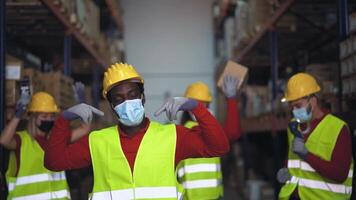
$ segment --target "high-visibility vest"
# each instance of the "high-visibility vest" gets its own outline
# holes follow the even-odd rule
[[[107,128],[92,132],[89,137],[89,143],[94,175],[94,184],[91,198],[95,200],[106,200],[117,199],[121,200],[134,199],[178,199],[179,195],[177,189],[177,182],[175,174],[176,128],[174,124],[164,125],[151,121],[149,126],[141,142],[136,156],[133,173],[122,149],[117,125]]]
[[[60,172],[54,172],[49,170],[44,167],[44,152],[36,140],[31,137],[27,131],[22,131],[17,133],[21,137],[20,158],[20,166],[16,177],[16,173],[17,165],[15,152],[11,151],[8,169],[6,173],[6,177],[8,185],[9,194],[7,200],[30,200],[34,199],[39,200],[62,199],[70,199],[70,195],[64,171]]]
[[[219,157],[214,157],[212,158],[194,158],[186,159],[180,162],[177,167],[177,174],[178,180],[182,185],[184,189],[184,199],[192,200],[196,200],[217,199],[223,196],[223,192],[221,166]],[[184,127],[191,128],[199,124],[192,121],[188,121]]]
[[[347,179],[342,184],[326,178],[321,175],[306,162],[294,153],[291,151],[291,146],[295,136],[294,136],[288,128],[289,153],[288,151],[288,169],[292,177],[281,189],[279,195],[279,199],[289,199],[292,193],[297,189],[299,195],[302,200],[317,199],[343,200],[350,199],[352,188],[353,164],[353,160],[351,162]],[[327,161],[331,161],[332,153],[341,130],[346,123],[340,119],[330,114],[328,114],[316,127],[308,138],[305,144],[308,151],[321,158]]]

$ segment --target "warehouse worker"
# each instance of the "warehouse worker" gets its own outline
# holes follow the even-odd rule
[[[70,199],[66,178],[64,171],[58,172],[54,172],[49,170],[44,167],[44,151],[48,145],[47,137],[54,123],[55,115],[59,110],[52,96],[44,92],[37,92],[31,98],[29,93],[23,93],[16,105],[15,115],[6,126],[1,135],[0,142],[3,146],[11,151],[8,169],[6,173],[6,177],[8,185],[8,199]],[[27,129],[25,130],[16,132],[17,127],[21,119],[25,114],[28,103],[29,120]]]
[[[222,177],[220,159],[218,156],[213,158],[192,158],[184,160],[180,162],[177,169],[178,173],[178,179],[184,189],[184,199],[198,200],[201,199],[217,199],[223,196],[223,192]],[[222,89],[227,101],[227,109],[224,129],[230,142],[238,139],[241,135],[239,113],[236,98],[238,80],[231,76],[228,75],[224,77]],[[209,88],[204,82],[195,82],[188,86],[185,93],[185,97],[199,101],[208,108],[212,98]],[[185,112],[183,115],[182,123],[185,127],[195,129],[200,129],[199,125],[194,116],[190,112]]]
[[[279,199],[321,199],[325,200],[346,199],[350,199],[352,189],[353,163],[349,129],[347,125],[344,121],[320,108],[318,95],[316,94],[321,90],[315,79],[310,75],[306,73],[299,73],[289,78],[283,101],[288,101],[294,117],[288,129],[288,137],[289,145],[287,169],[283,168],[277,173],[277,179],[281,182],[285,182],[279,193]],[[297,127],[295,122],[299,122]]]
[[[45,156],[46,167],[53,170],[61,170],[85,167],[92,164],[94,175],[94,184],[91,199],[177,199],[179,195],[176,188],[177,184],[175,173],[175,166],[181,160],[192,157],[206,157],[221,156],[229,151],[229,145],[223,130],[216,120],[200,102],[182,97],[176,97],[167,101],[154,115],[158,115],[165,112],[170,120],[175,119],[178,110],[190,110],[195,116],[200,125],[201,130],[193,130],[174,124],[163,125],[145,117],[144,108],[145,99],[143,78],[138,74],[132,65],[117,63],[108,68],[104,74],[103,85],[103,95],[111,106],[113,112],[118,118],[118,125],[91,132],[88,137],[84,137],[72,145],[67,143],[70,134],[69,123],[71,119],[80,118],[88,123],[94,114],[103,115],[100,111],[86,104],[79,104],[63,112],[56,121],[50,140],[50,146],[47,150]]]

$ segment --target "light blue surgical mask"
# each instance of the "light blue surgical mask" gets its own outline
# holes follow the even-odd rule
[[[117,114],[119,117],[119,121],[123,124],[130,127],[133,126],[139,125],[142,121],[144,117],[144,108],[142,104],[142,100],[140,99],[135,99],[131,100],[127,100],[122,103],[115,106],[114,109]]]
[[[312,113],[310,109],[307,109],[308,105],[307,107],[297,108],[293,109],[293,115],[295,119],[296,119],[298,123],[302,123],[310,121],[312,117]]]

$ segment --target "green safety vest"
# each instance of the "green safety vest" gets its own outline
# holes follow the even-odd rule
[[[292,152],[291,147],[294,136],[288,128],[289,153],[288,151],[288,169],[292,177],[281,189],[279,195],[279,199],[285,200],[289,199],[292,193],[297,189],[299,195],[302,200],[317,199],[343,200],[350,199],[352,188],[353,164],[353,159],[350,165],[348,177],[342,184],[326,178],[321,175],[306,162],[294,153]],[[321,158],[327,161],[331,160],[332,153],[341,129],[347,124],[340,119],[330,114],[328,114],[317,126],[308,138],[305,144],[308,151]]]
[[[20,167],[16,176],[17,163],[16,162],[16,156],[14,151],[10,152],[10,157],[8,169],[6,173],[6,177],[8,185],[9,194],[7,200],[30,200],[34,199],[38,200],[61,199],[70,199],[70,195],[64,171],[60,172],[54,172],[49,170],[44,167],[44,151],[37,142],[29,135],[27,131],[22,131],[17,133],[21,137],[20,158]]]
[[[178,180],[182,185],[184,189],[184,199],[192,200],[196,200],[217,199],[223,196],[222,175],[221,170],[220,157],[214,157],[212,158],[194,158],[186,159],[182,161],[178,164],[177,169]],[[191,128],[199,124],[193,121],[187,121],[184,127]]]
[[[178,199],[179,195],[177,189],[177,182],[175,174],[176,128],[174,124],[164,125],[151,121],[149,127],[144,136],[141,142],[136,156],[133,173],[122,149],[117,125],[107,128],[92,132],[89,137],[89,143],[94,175],[94,183],[92,196],[91,198],[95,200],[126,199]]]

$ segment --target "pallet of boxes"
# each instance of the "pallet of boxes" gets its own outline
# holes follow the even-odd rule
[[[351,99],[355,99],[356,97],[356,12],[352,13],[349,17],[349,34],[347,38],[339,44],[340,50],[340,63],[341,67],[342,87],[342,94],[345,98]],[[345,104],[344,106],[344,110],[348,110],[347,106]]]
[[[42,80],[44,84],[44,91],[47,92],[53,96],[61,110],[66,109],[74,105],[75,101],[73,89],[72,87],[74,82],[72,78],[65,75],[60,72],[52,72],[48,73],[43,73],[42,76]]]
[[[25,68],[23,61],[14,57],[7,55],[6,58],[6,83],[5,81],[6,89],[6,95],[5,99],[6,103],[6,120],[9,120],[14,115],[16,103],[20,96],[20,86],[21,80],[28,79],[29,81],[30,89],[32,94],[36,92],[44,90],[44,85],[42,81],[41,82],[42,77],[42,73],[38,70],[33,68]]]

